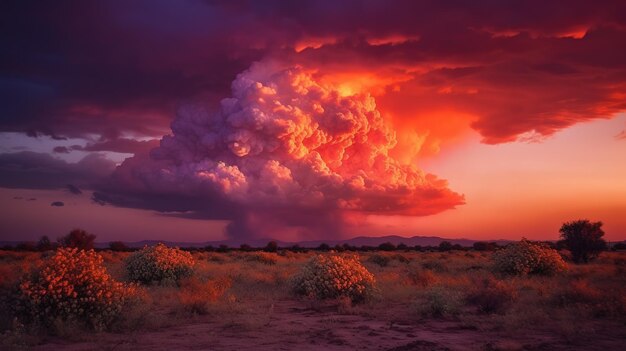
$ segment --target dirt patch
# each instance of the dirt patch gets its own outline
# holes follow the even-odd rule
[[[69,351],[86,350],[131,350],[135,351],[160,349],[175,350],[295,350],[303,351],[314,350],[360,350],[419,351],[423,350],[446,351],[483,350],[487,351],[522,350],[556,350],[595,349],[569,344],[552,335],[538,335],[519,333],[525,337],[516,339],[494,333],[464,328],[459,322],[431,320],[413,324],[399,324],[360,315],[340,314],[328,308],[316,310],[304,307],[301,301],[285,300],[275,304],[268,319],[253,321],[230,321],[226,323],[218,315],[202,322],[128,334],[101,333],[93,335],[88,341],[70,343],[53,339],[45,344],[35,347],[34,350],[65,350]],[[618,345],[605,338],[598,349],[609,350]]]

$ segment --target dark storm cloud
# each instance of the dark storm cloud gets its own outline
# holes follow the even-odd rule
[[[115,164],[96,153],[88,155],[76,163],[71,163],[55,158],[48,154],[31,152],[21,152],[17,153],[0,154],[0,187],[11,188],[54,189],[65,188],[68,182],[75,187],[90,187],[96,182],[109,175],[115,169]]]
[[[81,195],[82,193],[82,191],[76,186],[72,184],[67,184],[66,186],[66,190],[72,194],[77,195]]]
[[[70,152],[70,148],[63,146],[56,146],[58,147],[54,147],[53,150],[54,153],[68,153]]]
[[[259,56],[252,48],[239,51],[224,34],[229,30],[221,25],[218,10],[205,5],[192,6],[193,2],[161,4],[154,2],[143,2],[144,7],[124,2],[76,2],[72,1],[44,2],[23,1],[19,2],[3,2],[0,8],[3,16],[0,41],[4,50],[0,62],[0,121],[2,130],[27,131],[32,135],[38,134],[80,136],[86,133],[101,133],[112,125],[119,130],[159,136],[167,128],[171,113],[178,102],[198,95],[209,96],[224,91],[233,77],[247,66],[249,61]],[[197,11],[201,11],[191,21],[184,20]]]
[[[98,152],[104,151],[135,154],[138,153],[146,153],[159,145],[159,139],[143,140],[138,140],[127,138],[116,138],[114,139],[106,139],[95,142],[91,142],[86,145],[57,146],[53,148],[53,152],[66,154],[75,151]]]
[[[63,207],[65,205],[64,202],[60,201],[55,201],[51,203],[51,206],[54,207]]]
[[[159,140],[155,139],[143,141],[126,138],[119,138],[115,139],[107,140],[87,144],[86,146],[73,146],[72,149],[92,152],[97,151],[107,151],[123,153],[146,153],[159,145]]]
[[[479,91],[478,95],[449,94],[443,97],[427,91],[407,95],[411,99],[427,106],[437,103],[465,109],[479,117],[473,126],[491,143],[508,141],[527,131],[549,134],[579,121],[606,116],[624,109],[623,101],[626,54],[623,43],[626,39],[626,4],[622,1],[523,1],[517,2],[487,1],[452,3],[425,1],[189,1],[107,1],[3,2],[0,41],[4,50],[0,62],[0,131],[25,131],[32,135],[45,134],[55,138],[125,132],[155,136],[165,134],[177,104],[192,98],[215,102],[228,94],[230,82],[253,61],[268,55],[316,66],[360,67],[374,71],[380,66],[399,65],[406,69],[426,70],[426,75],[415,74],[412,85],[463,85]],[[464,78],[439,76],[433,82],[434,68],[481,67],[480,71]],[[310,40],[323,42],[296,54],[292,49]],[[519,106],[521,90],[531,92],[527,105]],[[414,38],[402,43],[384,42],[390,36]],[[419,106],[405,106],[420,113],[424,108]]]

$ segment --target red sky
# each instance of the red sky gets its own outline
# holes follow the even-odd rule
[[[232,237],[272,237],[289,240],[325,239],[363,235],[439,235],[444,237],[556,239],[561,222],[581,218],[604,221],[608,240],[626,240],[626,133],[626,49],[626,10],[622,1],[576,2],[479,2],[451,7],[434,2],[368,2],[190,1],[175,2],[58,2],[52,7],[29,1],[1,6],[8,19],[2,25],[0,43],[7,54],[0,62],[0,191],[2,240],[33,240],[44,234],[55,238],[77,226],[93,232],[103,241],[152,239],[200,241]],[[50,206],[58,200],[65,206]]]

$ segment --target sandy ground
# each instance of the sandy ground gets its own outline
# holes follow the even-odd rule
[[[33,350],[244,350],[388,350],[399,351],[488,350],[621,350],[626,339],[626,327],[621,332],[612,329],[610,335],[602,335],[601,330],[593,334],[594,343],[581,342],[569,343],[556,335],[520,333],[519,337],[514,339],[507,335],[463,328],[460,322],[429,320],[421,324],[390,323],[364,316],[338,314],[333,308],[326,311],[307,308],[300,301],[285,300],[275,303],[266,317],[255,326],[225,322],[216,315],[202,322],[164,328],[158,330],[124,334],[103,333],[90,336],[88,340],[70,342],[52,339]]]

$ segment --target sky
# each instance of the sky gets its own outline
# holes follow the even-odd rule
[[[437,235],[447,238],[556,240],[561,223],[581,218],[603,222],[607,240],[626,240],[626,47],[626,4],[622,1],[511,1],[441,2],[425,1],[111,1],[3,2],[0,6],[0,46],[0,240],[35,240],[45,234],[55,239],[77,226],[97,235],[99,241],[171,240],[176,241],[270,238],[292,241],[390,235]]]

